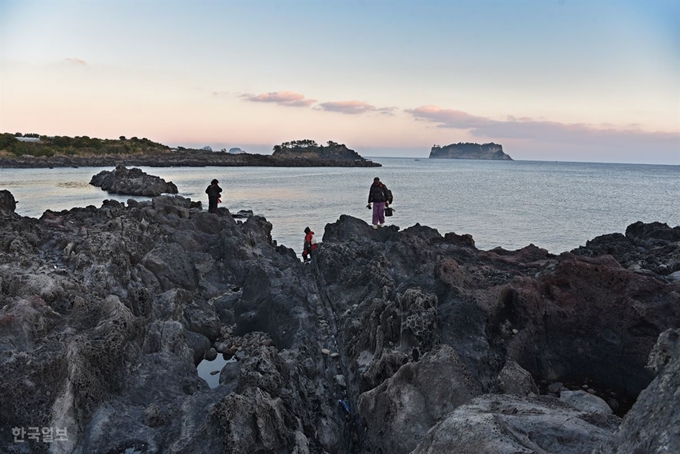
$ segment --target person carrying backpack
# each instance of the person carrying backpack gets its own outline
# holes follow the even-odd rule
[[[217,213],[217,206],[220,199],[221,194],[222,190],[218,185],[218,179],[213,179],[211,183],[207,188],[205,192],[208,194],[209,202],[209,213]]]
[[[366,207],[370,209],[372,204],[373,213],[372,218],[373,229],[377,229],[378,226],[383,227],[385,226],[385,207],[391,203],[391,191],[380,181],[378,177],[375,177],[372,185],[369,190],[368,205]]]

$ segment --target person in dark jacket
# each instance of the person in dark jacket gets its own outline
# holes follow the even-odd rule
[[[389,193],[387,187],[380,181],[378,177],[375,177],[369,191],[368,203],[367,207],[370,209],[372,204],[373,211],[372,222],[374,229],[385,226],[385,208],[389,203]]]
[[[209,213],[217,213],[217,206],[220,201],[221,194],[222,190],[218,185],[218,179],[213,179],[211,183],[207,188],[205,192],[208,194],[209,204]]]

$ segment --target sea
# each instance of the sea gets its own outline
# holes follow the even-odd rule
[[[595,236],[624,231],[630,223],[659,221],[674,226],[680,225],[680,165],[656,165],[522,161],[433,160],[425,158],[377,158],[371,158],[384,166],[379,168],[160,167],[141,167],[146,172],[176,183],[180,195],[201,201],[207,210],[206,187],[213,178],[218,179],[223,190],[222,205],[232,211],[249,210],[266,217],[273,225],[272,236],[276,241],[301,253],[305,227],[310,226],[320,242],[326,225],[335,222],[344,214],[360,218],[370,223],[372,211],[366,208],[369,188],[374,177],[378,176],[394,194],[394,214],[387,223],[404,229],[419,223],[434,228],[441,233],[471,234],[480,249],[504,248],[512,251],[532,244],[556,254],[576,248]],[[39,218],[45,210],[59,211],[91,205],[99,207],[106,198],[121,201],[144,198],[109,194],[89,184],[91,177],[106,168],[83,167],[44,169],[0,169],[0,189],[10,190],[18,201],[17,214]]]

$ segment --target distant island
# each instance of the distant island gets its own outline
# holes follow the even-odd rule
[[[437,145],[433,146],[430,153],[429,158],[438,159],[468,159],[491,160],[513,160],[510,156],[503,152],[502,145],[493,143],[480,144],[474,143],[456,143],[442,147]]]
[[[0,168],[92,167],[122,166],[178,167],[231,166],[308,167],[380,167],[380,164],[366,159],[344,145],[329,141],[327,146],[320,146],[313,141],[306,139],[283,143],[275,146],[273,155],[252,154],[244,152],[214,152],[208,147],[199,150],[180,147],[175,148],[143,138],[121,136],[117,139],[101,139],[84,136],[73,137],[63,136],[47,136],[35,134],[0,134]]]
[[[365,160],[357,152],[346,147],[346,145],[330,141],[327,142],[327,146],[319,145],[314,140],[307,139],[289,142],[285,142],[280,145],[274,146],[273,157],[301,159],[299,158],[316,159],[360,160]]]

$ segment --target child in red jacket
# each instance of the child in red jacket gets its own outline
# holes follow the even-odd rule
[[[316,241],[314,237],[314,232],[307,226],[304,231],[305,232],[305,236],[302,255],[305,262],[311,261],[311,257],[313,252],[315,251],[317,246]]]

